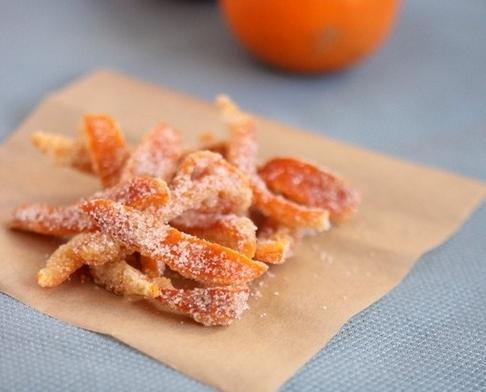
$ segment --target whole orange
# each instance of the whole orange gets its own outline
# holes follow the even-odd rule
[[[389,33],[396,17],[400,0],[220,0],[219,4],[226,19],[235,35],[250,52],[264,62],[285,70],[309,73],[340,70],[356,62],[377,48]]]

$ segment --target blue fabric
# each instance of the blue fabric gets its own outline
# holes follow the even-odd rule
[[[5,137],[46,93],[89,71],[102,66],[115,68],[210,100],[218,92],[226,92],[251,111],[359,145],[486,180],[486,49],[486,2],[479,0],[408,0],[403,6],[400,22],[392,38],[383,50],[360,67],[344,73],[321,77],[298,77],[274,72],[254,62],[239,48],[228,34],[213,2],[172,0],[4,2],[0,5],[0,134]],[[283,391],[384,391],[407,390],[442,391],[486,391],[486,207],[484,203],[454,238],[424,256],[405,280],[390,294],[352,319],[334,339],[284,387]],[[130,390],[201,391],[210,389],[110,338],[78,329],[43,315],[4,295],[0,295],[0,390]]]

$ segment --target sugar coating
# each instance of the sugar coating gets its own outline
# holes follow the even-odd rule
[[[10,222],[10,227],[21,230],[35,232],[40,234],[62,236],[95,230],[95,226],[91,218],[80,208],[79,204],[63,207],[58,207],[41,204],[32,204],[19,207],[13,213]],[[105,190],[94,194],[87,200],[104,199],[108,199],[120,202],[127,205],[142,209],[150,207],[159,207],[167,203],[169,199],[169,191],[167,186],[164,181],[150,177],[137,177],[114,186]]]
[[[121,259],[100,265],[94,265],[89,268],[96,283],[115,293],[115,294],[128,296],[131,295],[137,295],[155,299],[159,294],[159,288],[156,283],[153,282],[137,269],[131,266],[122,259]]]
[[[208,213],[241,213],[247,210],[251,204],[252,193],[247,177],[227,162],[218,154],[208,151],[198,151],[187,156],[181,164],[170,186],[172,196],[171,201],[167,206],[161,208],[158,213],[165,221],[169,221],[179,216],[187,210],[197,210]]]
[[[270,264],[280,264],[284,262],[291,256],[297,241],[297,235],[294,230],[290,230],[289,228],[278,223],[273,220],[267,218],[264,219],[259,228],[255,258]]]
[[[283,194],[295,201],[313,207],[317,207],[330,210],[332,220],[340,220],[344,217],[356,211],[360,198],[357,191],[347,186],[341,178],[326,168],[319,166],[294,158],[274,158],[266,163],[259,171],[259,175],[263,178],[267,186],[273,191]]]
[[[38,150],[49,158],[55,165],[71,167],[86,173],[93,173],[92,162],[85,144],[80,140],[69,138],[63,135],[38,131],[33,133],[31,139],[32,143]]]
[[[95,228],[90,218],[81,210],[76,206],[58,207],[42,204],[31,204],[17,208],[13,213],[9,223],[11,228],[43,234],[50,235],[56,235],[60,236],[78,233],[85,231],[90,231]]]
[[[254,121],[251,116],[241,111],[240,108],[228,97],[223,95],[218,97],[216,103],[221,112],[224,121],[227,125],[231,132],[226,154],[229,161],[230,162],[245,173],[251,175],[256,172],[256,159],[258,151],[258,146],[256,138]]]
[[[108,234],[129,249],[152,259],[163,261],[169,268],[180,273],[184,277],[207,283],[227,285],[243,283],[254,279],[264,273],[267,268],[264,264],[250,259],[241,254],[230,249],[183,233],[165,224],[152,214],[145,213],[128,208],[120,204],[106,200],[100,200],[85,203],[82,208],[89,213],[101,231]]]
[[[227,148],[227,158],[229,162],[249,176],[253,192],[253,205],[265,215],[279,221],[288,226],[310,228],[321,231],[329,229],[329,212],[320,208],[312,208],[297,204],[281,196],[270,192],[263,180],[258,176],[256,168],[257,146],[254,123],[252,117],[241,111],[228,97],[222,96],[217,99],[217,104],[220,109],[223,119],[230,128],[230,137]]]
[[[137,176],[150,176],[169,181],[172,177],[177,167],[178,161],[182,154],[181,137],[177,132],[162,122],[146,134],[132,153],[123,170],[122,179],[126,179]]]
[[[44,268],[40,270],[37,276],[38,282],[42,287],[56,287],[68,279],[71,274],[85,264],[98,265],[117,260],[126,256],[124,248],[112,240],[109,236],[99,233],[83,233],[75,236],[65,244],[60,246],[49,258]]]
[[[251,258],[255,255],[256,245],[256,227],[252,220],[246,217],[239,216],[232,214],[227,215],[221,214],[205,214],[194,210],[190,210],[174,220],[171,221],[171,225],[179,229],[184,232],[233,249]]]
[[[160,296],[154,302],[157,307],[162,310],[166,310],[187,315],[206,326],[225,325],[231,324],[235,319],[239,319],[244,311],[248,308],[249,288],[244,287],[225,287],[197,288],[189,290],[175,289],[161,289]]]
[[[83,134],[85,138],[88,151],[91,158],[93,169],[102,182],[103,186],[108,187],[117,183],[120,177],[123,167],[128,156],[128,150],[125,144],[124,137],[115,121],[110,117],[106,115],[84,115],[84,125]]]
[[[166,182],[158,178],[147,176],[140,176],[131,178],[103,191],[96,193],[86,200],[105,199],[116,201],[128,206],[142,210],[151,207],[160,207],[169,202],[170,198],[170,192]]]
[[[298,229],[298,228],[311,229],[319,231],[324,231],[330,229],[329,215],[329,211],[321,208],[309,207],[299,204],[287,199],[281,195],[274,194],[270,192],[262,180],[258,177],[253,177],[252,182],[254,197],[254,206],[261,211],[264,215],[276,220],[286,226]]]

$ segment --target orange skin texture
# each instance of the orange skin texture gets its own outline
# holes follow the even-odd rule
[[[256,227],[251,220],[246,217],[240,217],[233,215],[223,215],[210,221],[212,216],[206,217],[203,214],[202,217],[207,219],[207,223],[202,225],[198,222],[189,225],[184,222],[172,221],[171,224],[179,230],[196,237],[199,237],[208,241],[217,243],[224,246],[235,250],[252,259],[256,250]]]
[[[233,250],[178,231],[170,226],[166,226],[162,221],[154,220],[152,215],[144,215],[138,211],[114,202],[100,199],[83,203],[81,207],[96,223],[101,231],[111,236],[119,243],[132,252],[138,252],[143,256],[154,260],[163,262],[170,268],[186,278],[209,284],[224,285],[233,285],[244,284],[259,277],[267,271],[268,267],[264,264],[249,258]]]
[[[303,161],[299,159],[285,157],[281,158],[274,158],[267,162],[264,166],[259,169],[259,174],[270,190],[284,195],[294,201],[309,206],[322,208],[329,211],[331,219],[335,222],[343,220],[353,214],[357,209],[360,202],[360,197],[357,191],[347,186],[339,177],[323,167],[319,167]]]
[[[290,243],[288,239],[284,238],[277,238],[273,239],[268,239],[258,240],[255,254],[255,259],[264,262],[268,264],[280,264],[284,263],[288,254],[289,247]]]
[[[102,114],[98,115],[90,114],[84,116],[84,132],[88,150],[92,161],[94,172],[99,176],[103,186],[106,188],[114,185],[118,183],[121,172],[128,156],[128,152],[123,135],[117,124],[110,116]]]
[[[159,295],[155,300],[162,309],[167,309],[173,312],[188,315],[192,317],[197,321],[207,326],[214,325],[229,325],[232,321],[240,316],[242,311],[246,310],[246,306],[240,305],[248,300],[249,290],[247,286],[228,286],[224,287],[196,288],[191,290],[187,290],[171,288],[162,288]]]
[[[284,70],[302,73],[316,73],[340,70],[357,62],[378,48],[390,32],[395,20],[399,6],[399,0],[223,0],[219,0],[220,7],[225,18],[233,33],[248,51],[264,62]]]
[[[18,207],[13,213],[9,223],[10,228],[20,230],[33,232],[46,235],[63,236],[80,233],[84,231],[96,231],[96,226],[86,213],[82,211],[79,203],[66,207],[41,204],[29,204]],[[117,201],[137,209],[143,210],[153,206],[160,207],[169,201],[169,190],[165,182],[157,178],[140,176],[97,193],[87,199],[94,200],[103,198]]]

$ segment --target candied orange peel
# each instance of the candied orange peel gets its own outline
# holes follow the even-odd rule
[[[265,163],[258,171],[259,175],[264,181],[269,189],[283,195],[296,202],[312,207],[322,208],[328,210],[332,221],[340,221],[351,215],[356,211],[360,201],[359,195],[357,191],[347,186],[341,178],[327,169],[298,159],[286,157],[272,159]]]
[[[123,135],[117,124],[110,116],[89,114],[84,116],[84,135],[89,155],[91,159],[93,170],[100,179],[103,186],[108,187],[117,183],[119,179],[126,160],[128,156],[128,152],[125,143]]]
[[[186,278],[191,279],[207,284],[217,284],[221,285],[242,284],[258,278],[269,268],[264,264],[249,258],[229,248],[181,232],[151,214],[141,212],[111,201],[100,199],[83,203],[81,208],[91,216],[102,233],[106,233],[132,251],[155,260],[161,260],[170,268]]]
[[[10,228],[40,234],[67,238],[67,242],[57,248],[37,274],[37,282],[41,287],[54,288],[69,280],[76,271],[82,268],[89,272],[94,283],[117,295],[135,297],[148,301],[162,311],[184,316],[206,326],[227,325],[240,318],[247,308],[253,281],[265,275],[271,265],[283,263],[289,259],[301,236],[328,230],[333,222],[343,221],[357,211],[360,200],[359,195],[338,176],[327,169],[296,158],[274,158],[258,167],[257,158],[256,121],[225,96],[219,96],[216,103],[230,136],[226,142],[208,134],[201,136],[201,147],[196,150],[184,150],[179,133],[164,122],[158,124],[144,135],[137,146],[129,147],[120,128],[114,119],[104,114],[88,114],[83,117],[79,136],[71,138],[60,134],[36,132],[32,135],[32,142],[37,149],[56,164],[97,176],[104,189],[66,206],[57,206],[44,203],[25,204],[14,210],[9,223]]]
[[[256,138],[254,118],[243,112],[227,96],[221,96],[216,100],[223,119],[230,131],[230,136],[226,150],[226,157],[230,163],[249,176],[253,192],[253,206],[263,214],[289,227],[310,229],[321,231],[329,229],[329,213],[326,209],[310,207],[296,203],[277,194],[272,193],[257,173],[257,158],[258,146]]]
[[[256,227],[252,220],[247,217],[230,214],[225,215],[219,214],[206,214],[193,211],[188,212],[171,221],[171,225],[184,232],[219,244],[235,250],[250,258],[254,257],[256,249]]]
[[[180,135],[175,130],[163,123],[159,123],[145,135],[139,144],[131,154],[123,169],[122,176],[122,180],[138,176],[150,176],[160,178],[166,181],[170,181],[177,168],[178,162],[182,155],[182,148]]]
[[[10,222],[10,228],[34,232],[39,234],[59,236],[63,236],[95,230],[95,225],[86,213],[81,210],[79,203],[69,206],[52,206],[44,204],[28,204],[18,207],[13,213]],[[162,180],[152,177],[136,177],[94,194],[88,199],[107,199],[117,201],[129,206],[140,209],[151,207],[160,207],[169,202],[170,196],[167,184]]]
[[[74,168],[83,172],[93,174],[92,162],[85,144],[82,140],[70,138],[60,134],[48,133],[39,131],[33,133],[31,137],[32,144],[42,153],[50,159],[56,164],[60,166],[65,166]]]

